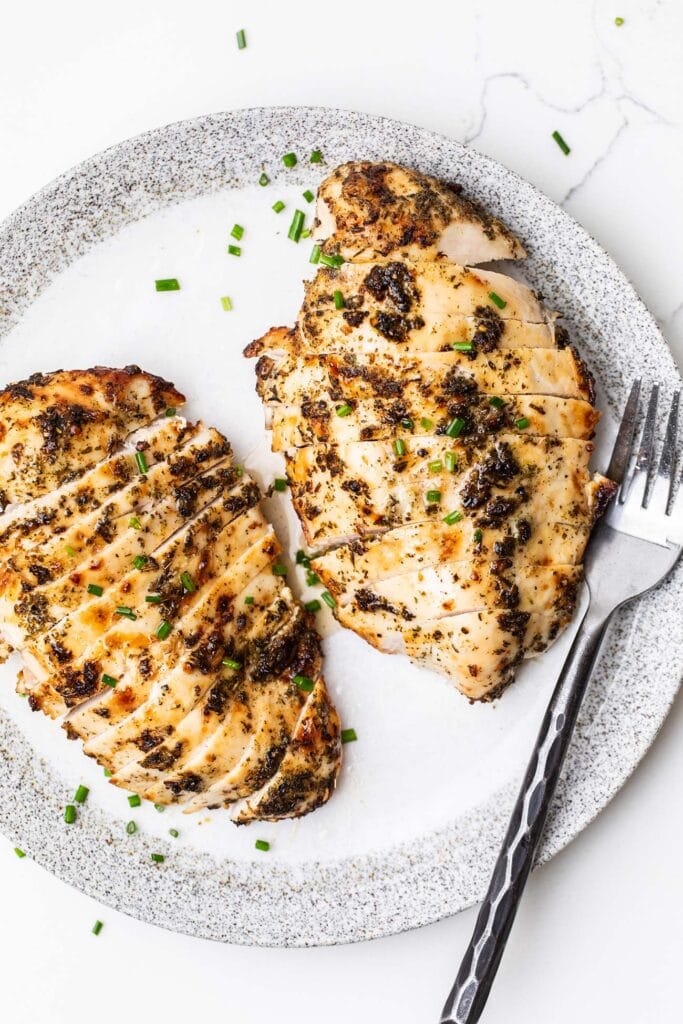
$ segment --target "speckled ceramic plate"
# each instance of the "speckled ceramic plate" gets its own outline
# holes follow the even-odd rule
[[[661,381],[666,395],[678,384],[672,357],[648,312],[613,262],[571,218],[522,179],[476,152],[413,126],[347,112],[283,107],[220,114],[169,126],[121,144],[57,179],[12,216],[0,232],[0,380],[4,383],[41,369],[136,362],[175,381],[190,398],[189,415],[201,415],[228,433],[240,457],[267,481],[278,463],[269,454],[250,364],[240,356],[243,345],[273,323],[291,323],[301,298],[300,278],[309,272],[309,246],[286,239],[294,206],[311,211],[301,194],[336,164],[351,158],[391,159],[458,182],[517,232],[530,252],[522,273],[560,311],[597,378],[604,419],[595,460],[599,468],[633,367]],[[362,940],[418,926],[456,912],[481,897],[539,719],[572,636],[523,669],[518,682],[494,705],[471,707],[440,679],[400,658],[385,657],[324,621],[327,678],[346,725],[356,728],[359,742],[347,746],[339,790],[327,806],[302,821],[236,829],[223,811],[192,818],[173,808],[160,815],[150,806],[134,809],[54,723],[31,713],[12,688],[16,666],[8,662],[0,680],[0,825],[10,838],[56,875],[103,901],[150,922],[199,936],[249,944],[300,945]],[[591,821],[628,777],[651,743],[678,689],[682,652],[683,565],[675,578],[622,615],[609,638],[582,714],[541,856],[547,860]],[[297,527],[281,495],[270,508],[291,551],[298,546]],[[74,826],[65,826],[62,809],[81,781],[92,791]],[[240,259],[227,254],[228,234],[235,221],[246,227]],[[178,276],[181,291],[156,294],[154,278]],[[286,170],[280,157],[290,150],[300,155],[297,167]],[[256,853],[254,839],[269,839],[270,854]],[[326,163],[312,166],[307,156],[321,148]],[[279,216],[271,210],[277,198],[288,205]],[[164,864],[152,864],[151,851],[167,855]],[[231,296],[233,311],[223,311],[220,297]],[[133,817],[139,829],[129,836],[124,825]],[[257,184],[264,168],[271,184]]]

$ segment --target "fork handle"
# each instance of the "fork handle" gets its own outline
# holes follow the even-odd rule
[[[474,1024],[479,1021],[498,969],[535,856],[584,694],[611,615],[598,616],[589,609],[575,638],[545,714],[517,801],[470,941],[440,1019],[441,1024]]]

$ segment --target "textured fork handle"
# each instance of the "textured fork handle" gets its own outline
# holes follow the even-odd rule
[[[610,617],[599,616],[589,610],[576,636],[549,704],[511,818],[472,936],[441,1017],[441,1024],[474,1024],[479,1020],[491,989],[542,834],[548,810],[552,800],[583,697]]]

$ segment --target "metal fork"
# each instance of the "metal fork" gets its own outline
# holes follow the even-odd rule
[[[641,380],[632,385],[606,476],[619,485],[617,499],[594,531],[585,555],[585,577],[591,599],[546,711],[527,771],[470,941],[440,1019],[441,1024],[474,1024],[479,1021],[499,966],[534,859],[583,698],[610,620],[619,608],[660,584],[669,574],[681,556],[683,540],[683,480],[674,501],[678,415],[680,391],[675,394],[669,412],[659,464],[655,460],[659,387],[654,384],[646,404],[645,421],[637,448],[633,454],[640,402]]]

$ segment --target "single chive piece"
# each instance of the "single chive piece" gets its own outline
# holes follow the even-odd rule
[[[285,209],[285,204],[282,200],[278,200],[273,204],[272,208],[274,212],[279,213]]]
[[[273,487],[275,491],[279,492],[283,492],[287,489],[288,483],[287,479],[281,478],[275,478],[273,483]]]
[[[111,688],[115,688],[117,686],[118,680],[110,675],[103,673],[101,677],[101,682],[105,685]]]
[[[345,309],[345,302],[344,297],[341,291],[335,289],[333,296],[334,305],[337,310]]]
[[[530,424],[529,418],[525,417],[521,417],[515,421],[515,425],[518,429],[522,430],[528,428]]]
[[[67,804],[65,808],[64,815],[64,819],[65,823],[69,824],[73,824],[76,820],[76,807],[72,804]]]
[[[504,407],[505,403],[503,399],[498,396],[493,396],[488,399],[490,405],[494,407],[499,409]]]
[[[125,617],[132,621],[135,621],[137,617],[130,607],[126,606],[120,606],[115,609],[115,614],[120,616]]]
[[[316,149],[311,152],[310,159],[310,163],[318,163],[322,162],[322,155],[321,151]]]
[[[177,829],[173,828],[172,828],[170,829],[169,830],[169,835],[170,835],[174,838],[178,838],[180,833]]]
[[[313,599],[307,602],[306,602],[304,606],[306,611],[312,613],[316,613],[321,610],[321,605],[320,601],[316,599]]]
[[[463,518],[463,514],[459,510],[455,510],[446,516],[442,520],[448,525],[452,525],[458,522]]]
[[[224,296],[220,299],[222,307],[224,311],[231,311],[233,308],[232,300],[228,296]]]
[[[89,788],[81,784],[77,788],[73,798],[75,803],[83,804],[86,800],[89,793]]]
[[[129,520],[129,526],[134,529],[139,530],[142,528],[141,523],[138,517],[132,516]]]
[[[130,807],[137,807],[141,806],[141,797],[137,794],[130,794],[127,798]]]
[[[244,467],[239,464],[234,467],[235,473],[237,478],[241,478],[244,474]]]
[[[95,936],[99,935],[103,927],[103,922],[100,920],[96,920],[92,928],[92,932]]]
[[[172,406],[170,406],[166,408],[164,415],[169,418],[170,418],[176,415],[176,407]]]
[[[268,185],[270,181],[268,175],[263,171],[259,178],[259,184],[264,187]]]
[[[162,620],[156,631],[156,637],[162,641],[168,638],[173,628],[171,624],[167,620]]]
[[[152,604],[158,604],[162,603],[162,598],[160,594],[151,594],[145,596],[145,602]]]
[[[245,49],[247,45],[246,38],[245,30],[241,29],[236,32],[236,36],[237,44],[239,50]]]
[[[341,730],[341,740],[343,744],[355,741],[358,739],[356,731],[352,728],[351,728]]]
[[[432,504],[436,504],[440,503],[442,495],[440,490],[430,490],[426,492],[426,499],[427,503]]]
[[[229,244],[227,248],[228,255],[229,254],[237,257],[241,256],[242,251],[241,247],[231,244]]]
[[[315,244],[312,248],[310,257],[309,258],[309,264],[318,264],[321,258],[321,250],[319,245]]]
[[[195,582],[189,572],[186,571],[180,574],[180,580],[183,587],[186,592],[191,593],[195,592],[197,588]]]
[[[270,843],[264,840],[255,840],[255,848],[260,851],[267,852],[270,850]]]
[[[245,596],[244,603],[246,605],[253,605],[254,603],[254,597],[252,596]]]
[[[111,778],[113,773],[109,769],[105,768],[103,770],[104,777]]]
[[[473,531],[473,538],[476,543],[481,543],[483,536],[482,529],[478,528]]]
[[[401,457],[405,455],[406,451],[406,446],[404,441],[400,438],[396,438],[393,442],[392,446],[395,453],[397,457]]]
[[[340,267],[345,261],[343,257],[339,254],[331,255],[321,254],[320,261],[324,265],[335,269]]]
[[[322,600],[331,608],[334,608],[336,605],[336,601],[332,595],[328,591],[324,591],[321,595]]]
[[[149,856],[154,863],[160,864],[165,861],[165,856],[157,853],[153,853]]]
[[[296,208],[288,233],[288,238],[294,242],[298,243],[304,226],[305,214]]]
[[[22,849],[14,847],[14,851],[16,855],[19,859],[23,859],[26,855],[24,851]]]
[[[97,596],[102,596],[104,591],[102,586],[95,584],[88,584],[87,588],[87,592],[92,595]]]
[[[309,203],[313,202],[315,198],[314,192],[307,190],[303,192],[303,196],[306,200]]]
[[[135,453],[135,459],[140,473],[144,475],[148,472],[148,464],[144,452],[139,451]]]
[[[301,565],[308,568],[310,565],[310,558],[303,549],[298,549],[295,558],[296,564]]]
[[[296,684],[299,689],[305,692],[311,692],[314,688],[314,682],[312,678],[300,674],[292,676],[292,681]]]
[[[319,585],[320,583],[320,579],[319,575],[309,568],[306,573],[306,582],[309,587]]]
[[[414,431],[414,421],[409,417],[405,417],[400,420],[402,428],[410,431]]]
[[[75,557],[77,553],[75,549],[70,545],[66,545],[65,547],[65,551],[68,557]]]
[[[280,563],[276,563],[272,565],[272,571],[273,575],[278,576],[283,576],[283,577],[287,575],[287,567]]]
[[[459,436],[464,426],[464,420],[456,416],[450,423],[446,429],[446,434],[450,437],[455,439]]]
[[[436,460],[428,463],[428,468],[431,473],[436,473],[440,472],[443,468],[443,464],[440,460]]]
[[[155,810],[159,813],[163,813],[166,809],[165,805],[159,803],[155,803],[154,806]]]
[[[508,303],[503,299],[496,293],[492,291],[488,293],[488,298],[500,309],[504,309]]]
[[[556,142],[559,147],[565,155],[569,155],[571,150],[562,136],[557,130],[552,133],[552,137]]]
[[[457,458],[456,453],[450,451],[445,453],[444,458],[444,462],[446,470],[450,473],[455,473],[457,466]]]
[[[337,416],[341,417],[345,417],[349,415],[352,411],[352,406],[345,402],[344,404],[336,408],[336,412]]]
[[[309,228],[304,228],[301,233],[301,239],[306,239],[310,237],[312,233],[311,229]]]
[[[237,223],[235,223],[230,233],[232,237],[239,241],[241,240],[244,234],[244,227]]]
[[[422,417],[420,421],[421,427],[425,430],[431,430],[434,424],[432,420],[426,417]]]
[[[127,823],[126,828],[126,832],[130,835],[135,834],[137,830],[136,822],[132,820]]]
[[[139,570],[143,569],[147,564],[148,560],[147,556],[143,555],[137,555],[133,558],[132,563],[135,568]]]
[[[233,670],[239,670],[241,667],[241,662],[230,658],[226,658],[222,659],[222,665]]]
[[[462,352],[472,352],[474,347],[472,341],[456,341],[452,343],[452,348],[457,351]]]
[[[180,290],[180,285],[178,279],[174,278],[170,278],[168,279],[157,279],[155,282],[155,288],[157,292],[165,292],[177,290]]]
[[[282,161],[285,166],[289,168],[294,167],[297,163],[297,158],[295,153],[289,152],[282,157]]]
[[[615,17],[614,22],[617,27],[619,27],[623,26],[625,22],[623,17]]]

